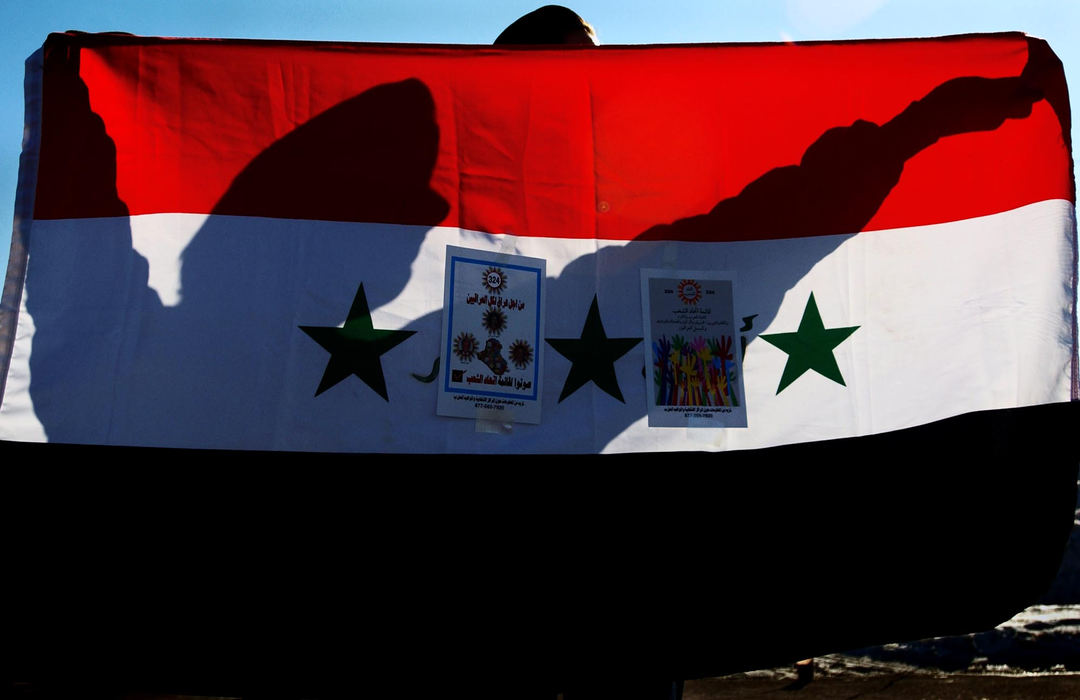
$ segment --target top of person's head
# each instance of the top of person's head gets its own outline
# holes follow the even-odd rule
[[[522,16],[506,28],[494,41],[495,45],[531,44],[548,45],[566,44],[577,45],[598,45],[595,31],[591,25],[569,8],[556,5],[547,5]]]

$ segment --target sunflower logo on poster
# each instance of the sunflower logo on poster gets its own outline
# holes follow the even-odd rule
[[[492,412],[497,413],[500,420],[533,423],[540,423],[541,354],[543,289],[546,272],[545,260],[448,246],[445,269],[442,368],[437,411],[441,415],[471,418]]]

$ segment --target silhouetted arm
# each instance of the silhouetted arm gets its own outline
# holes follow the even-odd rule
[[[1006,120],[1026,117],[1043,94],[1036,77],[1043,73],[1031,67],[1031,61],[1021,76],[1006,78],[961,77],[944,82],[882,126],[861,119],[848,126],[829,129],[807,149],[798,165],[774,168],[746,186],[737,196],[721,201],[709,213],[654,227],[645,232],[640,239],[709,240],[794,237],[858,232],[870,221],[899,179],[906,161],[941,138],[957,134],[997,129]]]

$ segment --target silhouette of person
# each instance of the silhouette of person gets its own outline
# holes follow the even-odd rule
[[[547,5],[530,12],[512,23],[496,38],[494,45],[599,45],[594,28],[574,11],[562,6]],[[683,682],[679,681],[635,678],[630,679],[621,678],[614,680],[608,679],[600,686],[590,687],[593,679],[581,679],[584,685],[563,689],[563,697],[567,700],[574,700],[616,693],[618,697],[657,700],[679,700],[682,696]]]
[[[494,45],[598,45],[596,33],[593,27],[575,12],[563,6],[547,5],[530,12],[511,23],[494,41]]]

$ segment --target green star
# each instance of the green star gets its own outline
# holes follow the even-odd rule
[[[760,337],[789,355],[777,391],[777,395],[808,370],[812,370],[846,387],[832,350],[853,333],[859,326],[825,329],[813,294],[812,292],[805,308],[797,333],[762,334]]]
[[[298,326],[331,355],[315,395],[317,396],[352,374],[356,376],[387,401],[389,401],[380,358],[385,353],[411,336],[415,331],[374,329],[363,286],[361,282],[343,327]]]
[[[640,342],[643,338],[607,338],[599,313],[597,298],[595,294],[579,339],[545,339],[555,350],[571,361],[572,365],[559,398],[559,403],[590,381],[613,397],[625,403],[617,382],[614,366],[615,361]]]

